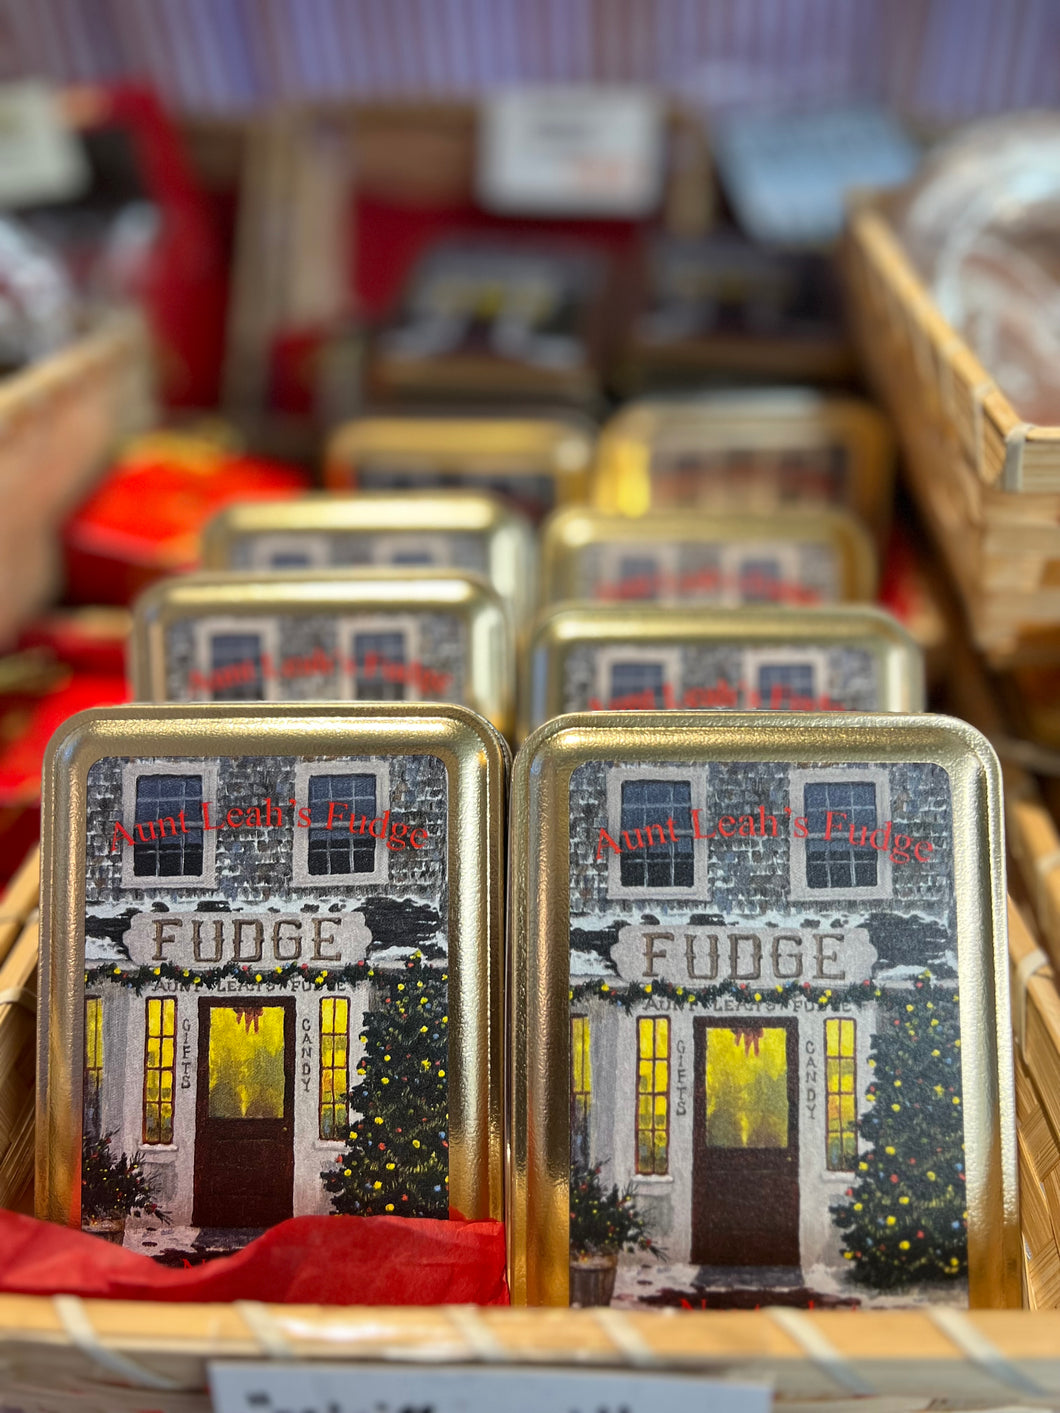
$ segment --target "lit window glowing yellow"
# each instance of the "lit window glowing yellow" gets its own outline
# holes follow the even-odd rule
[[[173,1142],[173,1120],[176,1000],[172,998],[147,999],[146,1006],[144,1084],[143,1140],[146,1144],[167,1144]]]
[[[575,1014],[570,1021],[571,1071],[571,1148],[572,1160],[588,1163],[589,1121],[591,1094],[590,1026],[589,1017]]]
[[[710,1026],[707,1033],[706,1090],[707,1105],[706,1142],[708,1147],[729,1148],[785,1148],[788,1144],[789,1108],[786,1028],[762,1026],[738,1030]]]
[[[347,1119],[349,1002],[346,998],[326,997],[321,1000],[320,1019],[320,1138],[330,1140],[346,1138]]]
[[[669,1019],[665,1017],[640,1017],[638,1021],[637,1172],[641,1174],[664,1174],[668,1172],[669,1100]]]
[[[209,1113],[211,1118],[232,1119],[275,1119],[284,1117],[285,1083],[284,1009],[278,1006],[252,1005],[245,1007],[211,1007],[210,1016],[209,1059]]]
[[[828,1019],[826,1025],[827,1165],[830,1170],[852,1170],[857,1156],[855,1050],[855,1022],[851,1019]]]
[[[83,1112],[86,1135],[99,1136],[103,1062],[102,1001],[100,997],[86,997],[84,1005],[84,1017],[85,1023]]]

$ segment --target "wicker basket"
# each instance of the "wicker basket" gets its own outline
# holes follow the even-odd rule
[[[0,500],[5,510],[0,522],[0,645],[11,638],[24,620],[52,594],[58,582],[58,525],[101,470],[123,436],[144,426],[150,418],[150,364],[145,326],[137,314],[111,314],[97,323],[95,329],[55,355],[0,382]]]
[[[835,1408],[857,1394],[863,1413],[890,1413],[945,1398],[947,1407],[1058,1406],[1060,1393],[1060,1232],[1060,1001],[1032,934],[1021,911],[1010,910],[1014,994],[1025,1008],[1017,1012],[1020,1142],[1027,1311],[963,1313],[949,1309],[913,1311],[809,1312],[787,1308],[750,1312],[627,1312],[616,1309],[556,1310],[397,1309],[140,1303],[0,1296],[0,1402],[28,1413],[189,1413],[208,1410],[207,1369],[211,1360],[357,1361],[375,1363],[512,1365],[514,1379],[527,1366],[553,1365],[678,1372],[773,1383],[778,1404]],[[0,1205],[26,1208],[31,1175],[33,1023],[26,1006],[35,971],[37,856],[32,854],[0,903],[0,1073]]]
[[[1023,422],[957,333],[943,319],[888,222],[885,203],[868,202],[851,212],[845,249],[845,269],[856,338],[873,383],[897,424],[912,490],[943,553],[962,597],[976,642],[995,665],[1060,654],[1060,428],[1033,427]]]

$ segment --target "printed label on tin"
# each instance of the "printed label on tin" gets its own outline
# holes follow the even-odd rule
[[[575,571],[575,597],[608,601],[704,602],[732,606],[760,604],[796,606],[838,602],[843,595],[836,549],[831,544],[794,541],[654,543],[642,540],[589,545],[578,553]]]
[[[570,798],[571,1303],[698,1308],[792,1304],[831,1307],[967,1300],[967,1239],[950,782],[936,764],[794,765],[786,762],[590,763],[573,771]]]
[[[272,530],[238,536],[234,543],[231,560],[232,566],[243,569],[281,570],[315,568],[359,568],[416,567],[455,568],[484,574],[488,572],[487,544],[484,536],[468,532],[388,531],[354,533],[322,530]]]
[[[324,613],[252,618],[246,615],[221,615],[181,619],[166,628],[166,694],[169,701],[271,701],[304,700],[463,701],[467,686],[465,626],[457,616],[441,613],[383,613],[345,617]]]
[[[448,1007],[447,774],[437,757],[409,756],[330,758],[259,757],[103,759],[89,770],[86,858],[82,1225],[173,1266],[200,1261],[241,1246],[263,1229],[294,1215],[337,1213],[448,1216]]]
[[[579,644],[565,654],[563,669],[563,710],[762,709],[789,711],[868,711],[882,708],[879,665],[873,653],[861,648],[783,644],[749,647],[734,643],[672,643],[608,645]]]
[[[835,443],[816,446],[777,449],[760,448],[704,450],[692,448],[659,452],[653,457],[651,471],[651,498],[654,508],[669,509],[691,507],[718,512],[739,511],[770,513],[789,505],[814,504],[844,504],[848,492],[848,458],[846,448]]]

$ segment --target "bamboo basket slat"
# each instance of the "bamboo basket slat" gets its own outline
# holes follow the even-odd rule
[[[37,907],[39,892],[39,848],[33,847],[9,883],[0,902],[0,966],[3,963],[31,914]]]
[[[1060,427],[1027,424],[962,337],[943,317],[880,206],[867,201],[852,212],[850,225],[859,283],[870,287],[864,294],[874,313],[888,315],[889,332],[895,343],[904,348],[923,381],[920,394],[926,404],[942,410],[952,433],[984,484],[1019,492],[1060,492]]]
[[[39,936],[39,926],[34,920],[26,926],[0,969],[0,1142],[0,1206],[16,1210],[31,1211],[34,1152],[36,1000],[35,993]]]
[[[209,1360],[263,1360],[280,1351],[285,1362],[355,1361],[360,1363],[511,1366],[514,1379],[522,1368],[546,1365],[642,1372],[663,1369],[711,1377],[771,1383],[779,1406],[888,1410],[918,1409],[937,1398],[949,1409],[990,1406],[1054,1407],[1060,1395],[1060,1312],[976,1312],[960,1320],[959,1335],[927,1311],[876,1311],[853,1318],[846,1312],[800,1312],[792,1322],[771,1312],[676,1312],[671,1315],[565,1310],[372,1309],[304,1307],[167,1306],[164,1326],[152,1308],[125,1302],[84,1302],[77,1305],[78,1324],[92,1333],[80,1346],[69,1339],[70,1307],[44,1298],[0,1297],[0,1355],[6,1362],[4,1393],[28,1412],[59,1409],[184,1413],[211,1407],[204,1390]],[[143,1372],[141,1390],[124,1389],[115,1370],[104,1365],[109,1352]],[[822,1342],[829,1355],[813,1357],[806,1351]]]
[[[150,365],[146,327],[138,313],[124,312],[103,316],[91,330],[59,352],[0,381],[0,494],[6,511],[0,523],[0,643],[9,638],[55,587],[58,570],[56,530],[63,516],[101,470],[123,437],[144,426],[151,416]]]
[[[1060,636],[1060,498],[1052,497],[1040,520],[1030,518],[1025,507],[1020,516],[998,515],[995,502],[1003,495],[1006,506],[1025,498],[984,489],[963,459],[960,449],[926,413],[920,384],[909,385],[910,357],[890,344],[855,298],[855,325],[864,356],[877,387],[894,416],[903,450],[908,481],[963,601],[976,642],[992,661],[1005,664],[1033,646],[1033,634],[1050,629]]]

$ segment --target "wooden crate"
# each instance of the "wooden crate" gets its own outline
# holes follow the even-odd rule
[[[151,409],[147,332],[138,314],[107,315],[95,328],[60,352],[0,381],[0,503],[5,508],[0,521],[0,646],[12,638],[21,624],[56,590],[59,574],[58,550],[60,522],[107,463],[122,437],[147,425]]]
[[[960,592],[976,643],[995,664],[1060,656],[1060,428],[1031,427],[1021,421],[958,334],[942,318],[888,222],[885,201],[863,203],[852,211],[845,245],[844,266],[856,339],[873,383],[897,424],[911,487]]]

